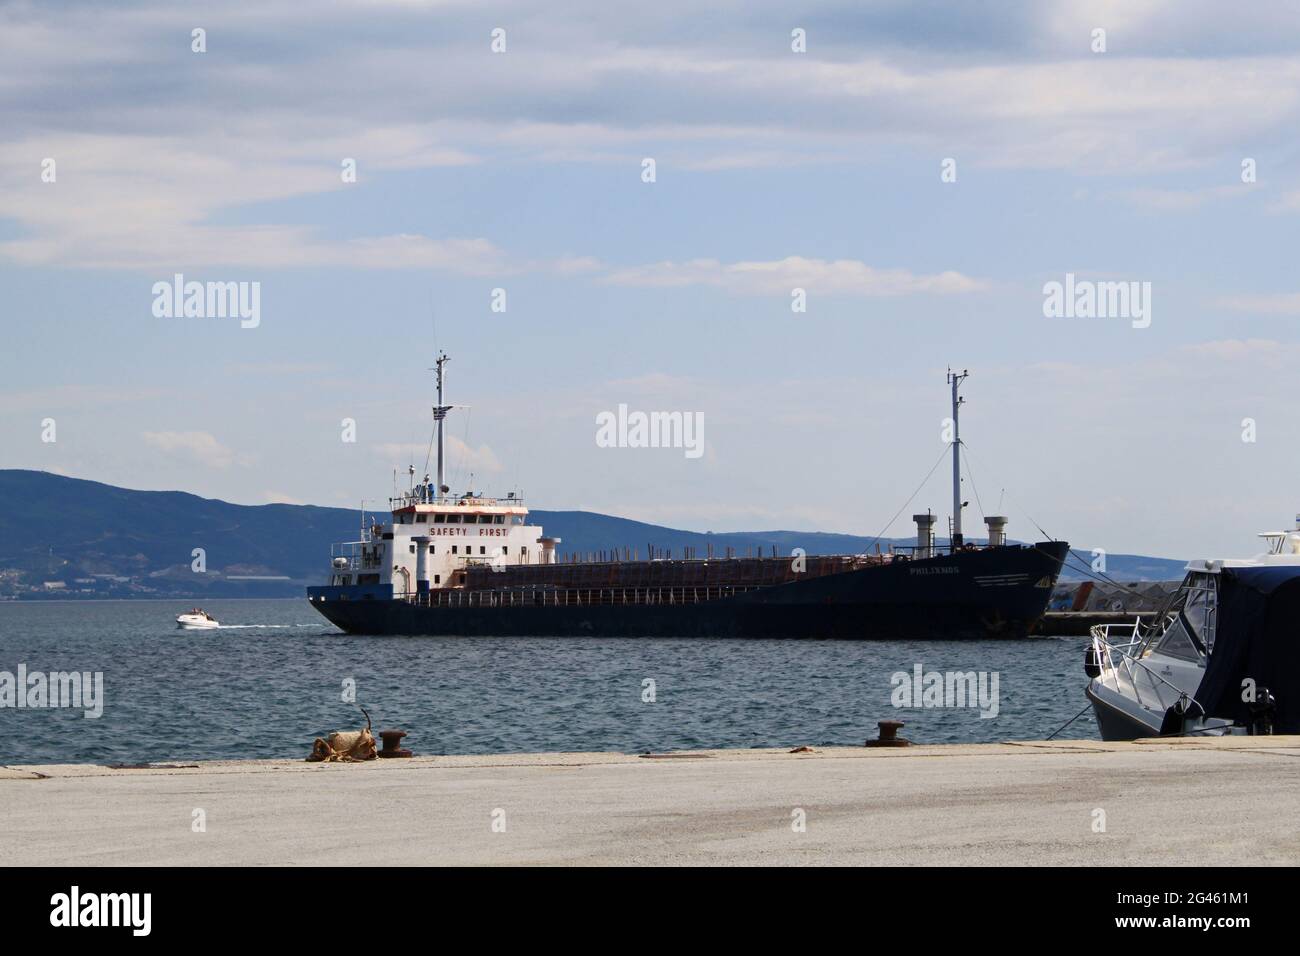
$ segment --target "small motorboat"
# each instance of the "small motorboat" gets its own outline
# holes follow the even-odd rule
[[[220,627],[219,622],[204,610],[197,608],[178,616],[176,620],[179,627],[183,629],[214,629]]]
[[[1091,678],[1086,691],[1104,741],[1166,736],[1300,733],[1300,643],[1295,634],[1300,615],[1300,516],[1295,530],[1265,532],[1270,551],[1251,559],[1191,561],[1183,581],[1151,624],[1093,626],[1085,657],[1085,673]]]

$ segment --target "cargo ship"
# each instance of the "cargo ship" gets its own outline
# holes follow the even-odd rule
[[[560,541],[532,522],[521,497],[494,498],[470,491],[453,496],[444,481],[443,425],[453,406],[443,403],[447,355],[436,359],[437,406],[432,407],[437,450],[436,482],[409,469],[410,488],[390,499],[390,521],[371,523],[359,540],[336,545],[331,556],[328,584],[308,588],[308,599],[320,614],[348,633],[369,635],[968,639],[1025,637],[1044,612],[1068,551],[1067,542],[1009,543],[1004,516],[986,516],[987,543],[966,542],[961,523],[959,388],[967,373],[948,372],[952,396],[953,513],[947,545],[936,542],[934,514],[916,514],[917,544],[867,553],[825,556],[686,552],[680,555],[628,547],[593,554],[561,555]]]

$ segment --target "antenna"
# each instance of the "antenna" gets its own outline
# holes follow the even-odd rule
[[[960,481],[960,450],[961,444],[959,432],[959,409],[964,402],[959,393],[960,384],[970,375],[964,368],[961,373],[955,373],[950,367],[947,372],[947,382],[951,385],[952,403],[953,437],[952,447],[953,455],[953,508],[951,525],[950,548],[954,551],[962,546],[963,540],[961,519],[962,515],[962,507]]]

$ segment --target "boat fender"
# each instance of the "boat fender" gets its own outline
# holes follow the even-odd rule
[[[1086,675],[1090,678],[1096,678],[1100,676],[1101,670],[1098,660],[1095,645],[1090,643],[1085,650],[1084,670]]]
[[[1273,735],[1275,731],[1275,721],[1277,706],[1276,700],[1267,687],[1258,687],[1256,691],[1256,699],[1248,705],[1251,714],[1250,735]]]
[[[1198,719],[1203,717],[1204,713],[1199,704],[1183,696],[1167,710],[1164,716],[1160,730],[1160,736],[1180,736],[1184,733],[1186,720],[1191,719]]]

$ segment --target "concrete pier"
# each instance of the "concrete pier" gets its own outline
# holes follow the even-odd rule
[[[360,764],[308,764],[300,760],[207,762],[125,770],[87,765],[0,767],[0,865],[445,864],[743,864],[1220,865],[1300,863],[1300,737],[1237,737],[1112,743],[1077,741],[866,749],[708,751],[642,756],[619,754],[540,754],[383,760]]]

